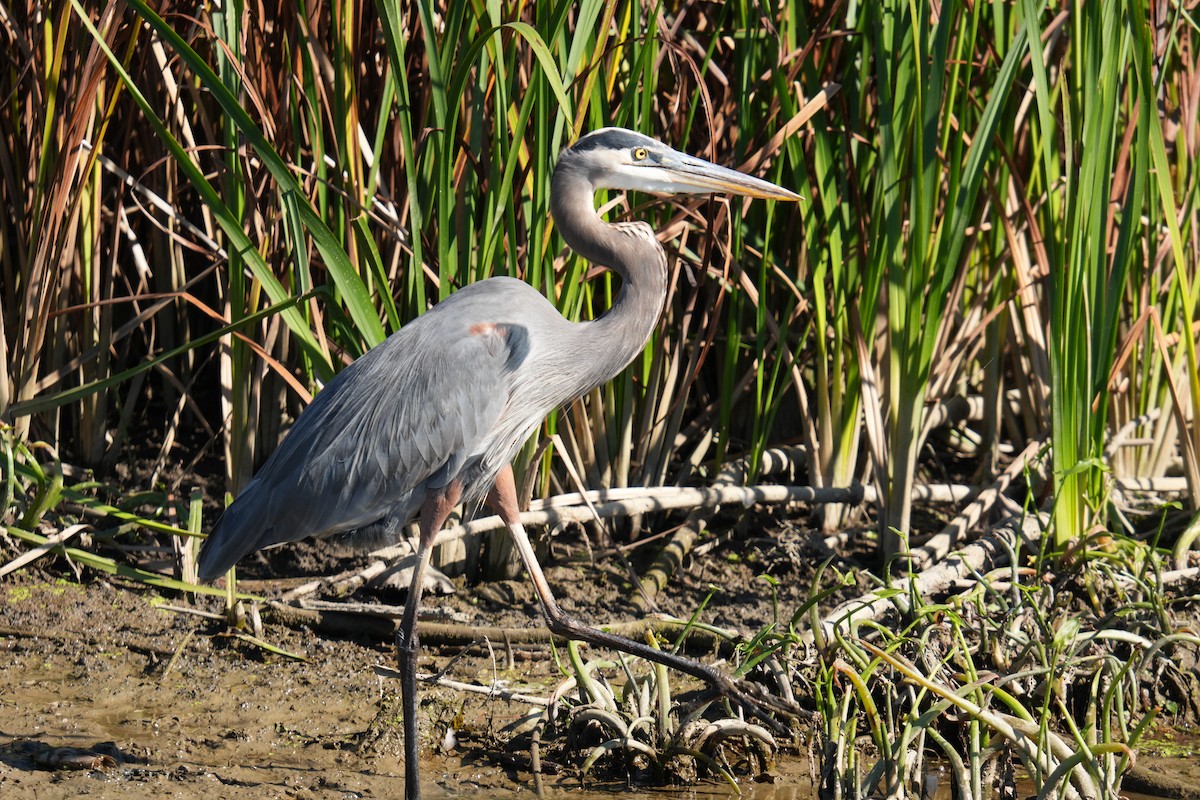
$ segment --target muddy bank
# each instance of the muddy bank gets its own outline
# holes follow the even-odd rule
[[[7,798],[391,798],[399,796],[404,769],[396,686],[376,676],[372,666],[394,664],[390,640],[365,635],[331,637],[301,628],[269,624],[264,634],[271,644],[304,657],[303,662],[274,654],[223,633],[220,622],[164,609],[164,604],[189,605],[190,600],[84,575],[84,585],[45,571],[22,571],[0,586],[0,796]],[[527,740],[514,747],[503,729],[529,712],[527,705],[426,685],[422,689],[423,775],[429,797],[532,797]],[[664,611],[687,617],[716,585],[709,621],[751,633],[773,618],[772,592],[757,576],[768,570],[783,578],[776,599],[780,609],[796,609],[810,590],[801,566],[811,560],[790,552],[784,535],[774,545],[743,548],[736,559],[707,558],[693,564],[665,601]],[[426,648],[420,669],[474,684],[507,679],[509,688],[544,697],[562,678],[544,644],[507,648],[495,641],[493,646]],[[540,623],[534,596],[523,580],[488,585],[429,600],[430,617],[470,625],[529,627]],[[612,566],[579,563],[555,566],[548,572],[569,611],[594,622],[631,618],[624,595],[624,576]],[[786,750],[766,774],[742,776],[743,797],[766,799],[815,797],[804,754]],[[1126,785],[1175,797],[1194,797],[1200,771],[1194,758],[1155,760],[1142,754],[1137,763],[1156,779]],[[581,799],[613,795],[581,791],[573,764],[546,776],[551,795]],[[638,789],[639,795],[669,798],[730,797],[729,787],[709,783],[678,790]],[[202,597],[191,603],[201,610],[218,611],[218,601]],[[628,792],[620,783],[593,788]],[[672,688],[682,692],[690,687],[680,678]],[[271,583],[246,586],[266,593]]]
[[[234,798],[339,798],[398,797],[404,772],[397,686],[376,676],[371,666],[394,664],[390,642],[327,637],[274,624],[265,633],[273,645],[304,657],[303,661],[278,656],[224,634],[219,623],[162,608],[164,604],[188,605],[187,601],[99,579],[82,585],[44,573],[19,573],[0,587],[0,796],[7,798],[109,797]],[[508,752],[502,729],[528,712],[526,705],[429,686],[422,688],[423,773],[430,798],[463,795],[485,797],[530,796],[527,752]],[[472,683],[507,678],[511,687],[544,697],[561,678],[546,647],[536,647],[501,655],[483,648],[450,664],[451,655],[428,647],[421,667],[428,673],[449,665],[452,678]],[[484,598],[433,598],[431,611],[494,624],[535,624],[538,618],[522,582],[494,585]],[[760,797],[808,797],[807,768],[797,762],[798,774],[768,776]],[[549,788],[580,798],[578,777],[568,772],[546,775]],[[728,796],[729,788],[715,784],[689,790],[688,796]],[[571,580],[577,568],[558,568],[556,581]],[[201,598],[194,605],[215,610],[216,602]],[[593,575],[589,587],[607,583]]]
[[[185,797],[326,797],[385,796],[404,765],[385,753],[366,760],[354,753],[355,740],[375,715],[380,690],[368,667],[378,657],[363,645],[308,638],[280,630],[284,645],[308,656],[307,663],[262,656],[205,634],[201,620],[152,608],[152,598],[99,582],[88,586],[41,582],[5,586],[4,637],[0,641],[6,666],[0,701],[4,713],[0,736],[9,743],[0,752],[0,783],[5,797],[128,796]],[[102,770],[37,769],[72,756],[51,752],[59,748],[88,749],[119,763],[101,764]]]

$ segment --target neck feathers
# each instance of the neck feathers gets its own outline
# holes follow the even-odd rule
[[[551,211],[559,230],[570,247],[592,263],[609,268],[619,274],[623,282],[611,308],[598,319],[581,327],[593,360],[595,385],[606,382],[615,376],[641,352],[658,323],[667,294],[667,268],[666,255],[649,225],[643,222],[607,223],[594,211],[594,185],[580,169],[563,169],[561,163],[553,178],[551,197]]]

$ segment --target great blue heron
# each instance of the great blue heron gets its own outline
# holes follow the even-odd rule
[[[555,634],[628,652],[696,676],[737,702],[755,702],[730,679],[705,665],[588,627],[566,615],[557,604],[521,524],[510,460],[550,412],[613,378],[642,351],[660,317],[668,290],[667,258],[651,227],[643,222],[606,223],[595,211],[594,193],[602,188],[672,193],[721,192],[767,199],[798,201],[799,195],[767,182],[685,155],[639,133],[608,127],[586,135],[561,154],[552,178],[551,211],[564,240],[580,255],[619,274],[623,283],[610,309],[595,321],[569,322],[529,284],[504,276],[467,285],[341,371],[299,416],[287,437],[213,528],[199,559],[200,578],[211,581],[253,550],[308,537],[324,537],[368,528],[396,532],[413,519],[420,521],[417,560],[397,641],[404,704],[407,798],[419,797],[416,707],[416,616],[433,541],[454,506],[487,502],[505,521],[541,602],[549,629]]]

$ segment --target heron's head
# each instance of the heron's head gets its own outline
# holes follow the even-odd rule
[[[620,189],[670,194],[689,193],[728,193],[756,198],[793,201],[803,199],[797,194],[763,180],[679,152],[647,136],[621,128],[604,128],[585,135],[561,155],[557,169],[574,171],[586,177],[593,189]]]

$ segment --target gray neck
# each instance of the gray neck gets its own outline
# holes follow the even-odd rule
[[[594,207],[594,188],[584,172],[560,164],[553,177],[551,196],[551,211],[559,230],[570,247],[589,261],[617,272],[623,282],[611,308],[595,321],[577,326],[579,355],[590,380],[584,391],[612,379],[642,351],[661,315],[667,292],[666,257],[651,228],[643,222],[611,224],[601,219]]]

